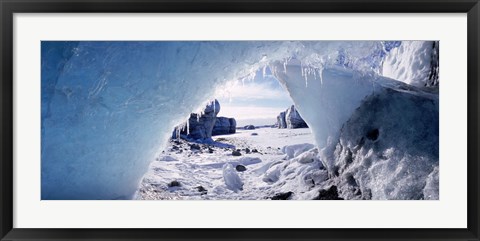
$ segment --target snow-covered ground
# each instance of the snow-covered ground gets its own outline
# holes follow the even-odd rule
[[[298,173],[314,170],[321,171],[323,164],[313,156],[302,157],[309,160],[302,162],[294,159],[307,150],[314,150],[313,137],[309,129],[279,129],[266,127],[253,130],[238,130],[236,134],[216,136],[212,137],[216,143],[208,144],[189,143],[183,140],[171,140],[166,148],[150,166],[148,171],[145,175],[137,195],[137,199],[202,199],[221,200],[232,199],[236,200],[243,199],[258,200],[275,198],[300,199],[313,199],[316,193],[308,194],[309,189],[304,180],[296,180],[304,178]],[[234,150],[239,150],[240,156],[231,155]],[[283,170],[279,169],[291,169],[290,175]],[[245,170],[241,171],[244,165]]]

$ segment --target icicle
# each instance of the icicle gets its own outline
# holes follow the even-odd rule
[[[261,77],[265,78],[266,74],[267,65],[266,64],[263,68],[262,73],[263,76]]]
[[[176,139],[180,139],[180,136],[181,130],[179,126],[178,125],[175,131],[176,131]]]
[[[189,128],[190,130],[189,125],[189,119],[188,121],[187,119],[186,124],[187,135],[190,135]]]
[[[305,76],[305,87],[308,87],[308,77],[306,76],[310,73],[307,73]]]
[[[304,71],[304,76],[303,77],[305,78],[305,82],[308,82],[308,67],[306,67]]]
[[[321,82],[322,86],[323,84],[323,75],[324,67],[323,64],[321,68],[319,68],[319,78]]]
[[[216,108],[215,99],[210,103],[212,103],[214,108],[214,112],[216,112]]]
[[[250,81],[254,81],[256,76],[256,71],[252,70],[250,71],[252,71],[250,75],[249,74],[250,78]]]

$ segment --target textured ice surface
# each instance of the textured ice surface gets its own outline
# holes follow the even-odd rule
[[[438,99],[409,93],[401,92],[387,88],[382,90],[375,94],[366,98],[341,129],[339,141],[323,151],[322,159],[326,162],[329,172],[335,176],[335,182],[339,188],[339,194],[347,199],[399,199],[403,200],[414,199],[438,199],[439,133]]]
[[[352,72],[337,68],[328,68],[324,69],[318,73],[312,73],[305,75],[302,72],[302,67],[299,61],[289,61],[284,69],[278,62],[272,65],[273,72],[285,87],[288,91],[295,103],[299,113],[304,119],[315,135],[316,143],[320,147],[324,147],[327,143],[329,137],[336,140],[340,128],[367,95],[374,93],[375,88],[380,88],[378,83],[373,78],[357,76]],[[308,86],[305,82],[305,77],[308,78]]]
[[[411,85],[420,86],[427,86],[438,85],[439,81],[438,70],[439,65],[438,60],[439,42],[429,41],[405,41],[399,46],[393,49],[387,53],[382,67],[382,75],[388,77],[404,82]]]
[[[243,186],[244,184],[241,179],[238,175],[237,172],[232,165],[233,164],[228,163],[224,165],[223,170],[223,177],[227,188],[233,191],[239,191],[243,190]]]
[[[230,80],[248,79],[262,67],[269,65],[277,68],[276,74],[287,88],[299,111],[314,132],[318,147],[322,147],[338,138],[340,125],[347,120],[363,98],[375,91],[386,51],[383,42],[367,41],[326,41],[304,42],[300,41],[198,42],[44,42],[42,44],[42,184],[42,199],[128,199],[132,197],[149,164],[165,143],[175,125],[185,120],[193,110],[199,109],[214,93],[216,87]],[[425,69],[411,68],[411,72]],[[397,73],[395,65],[390,72]],[[414,61],[402,57],[403,61]]]

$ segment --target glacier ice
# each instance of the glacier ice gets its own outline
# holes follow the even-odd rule
[[[301,61],[291,60],[285,65],[275,61],[272,65],[273,72],[288,91],[305,120],[312,130],[318,147],[322,149],[320,156],[332,177],[333,184],[338,186],[340,195],[347,199],[425,199],[438,197],[438,186],[430,185],[425,195],[423,194],[427,179],[434,184],[439,173],[428,176],[438,166],[439,140],[438,90],[418,87],[382,76],[359,75],[356,71],[342,69],[337,66],[327,67],[321,71],[321,79],[310,73],[302,72]],[[305,75],[310,80],[308,86],[304,84]],[[289,158],[295,157],[290,153]],[[283,149],[293,148],[288,146]]]
[[[372,81],[368,78],[357,77],[352,73],[339,69],[332,68],[324,69],[320,74],[323,78],[317,79],[311,74],[307,75],[310,80],[308,86],[304,84],[304,76],[302,72],[302,68],[298,60],[296,61],[290,61],[286,69],[288,71],[279,70],[278,62],[272,65],[273,72],[288,91],[295,103],[299,112],[313,132],[315,136],[316,144],[323,148],[327,144],[328,138],[337,139],[338,130],[360,104],[363,99],[374,92],[375,88],[380,88],[378,82]]]
[[[389,77],[416,86],[434,86],[439,84],[439,65],[438,61],[439,47],[439,41],[406,41],[397,47],[390,50],[386,55],[382,68],[382,76]]]
[[[401,92],[387,88],[374,95],[368,96],[342,127],[339,139],[332,149],[324,151],[322,158],[327,164],[329,171],[336,176],[339,193],[348,199],[378,199],[385,200],[398,199],[403,200],[416,199],[438,199],[438,185],[433,185],[439,174],[434,172],[439,166],[439,128],[438,99]]]
[[[431,70],[436,63],[423,58],[422,68],[416,68],[416,59],[408,58],[408,54],[418,53],[432,45],[431,41],[416,45],[405,42],[387,47],[383,41],[223,41],[104,42],[100,41],[62,42],[42,41],[41,156],[41,199],[130,199],[134,194],[147,167],[158,151],[162,149],[176,124],[186,120],[191,112],[200,108],[204,102],[212,97],[216,87],[231,80],[248,79],[260,69],[264,69],[268,66],[289,92],[299,112],[313,130],[318,148],[335,145],[341,135],[340,129],[367,96],[393,88],[400,92],[414,95],[421,92],[411,86],[427,85],[426,70]],[[421,173],[422,178],[429,176],[428,185],[435,186],[435,172],[430,168]],[[398,81],[382,77],[382,74],[406,83],[402,85]],[[429,188],[426,192],[435,192],[434,188]]]

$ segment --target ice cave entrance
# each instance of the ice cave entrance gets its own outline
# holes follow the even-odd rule
[[[193,110],[186,120],[176,125],[166,146],[162,147],[160,152],[150,166],[137,191],[135,198],[160,200],[171,199],[242,199],[263,199],[272,195],[268,185],[263,185],[264,192],[256,190],[265,182],[258,179],[259,169],[276,159],[281,159],[285,153],[284,146],[295,145],[310,148],[314,146],[314,139],[312,133],[296,108],[286,89],[273,75],[269,67],[265,66],[248,77],[230,81],[218,87],[213,97],[203,103],[201,109]],[[237,190],[241,187],[237,185],[241,185],[242,193],[241,198]],[[228,173],[229,164],[235,172]],[[250,183],[244,188],[244,182]],[[223,191],[221,186],[227,186]]]

